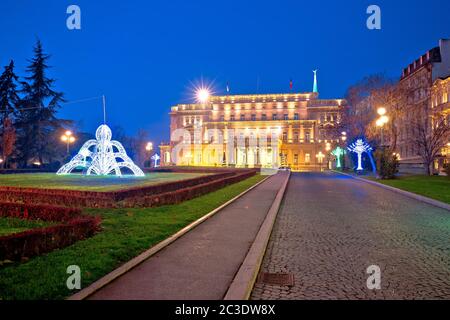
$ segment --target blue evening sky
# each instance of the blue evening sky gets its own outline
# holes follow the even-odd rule
[[[51,54],[51,76],[57,79],[56,88],[64,92],[69,101],[106,94],[108,112],[107,121],[111,126],[120,125],[131,135],[141,128],[149,131],[154,141],[169,140],[169,110],[171,105],[191,101],[193,84],[201,82],[212,83],[217,94],[223,94],[228,80],[233,93],[256,93],[259,78],[259,93],[289,92],[289,79],[293,79],[294,91],[312,91],[312,70],[317,68],[320,98],[342,98],[348,86],[373,73],[383,72],[392,77],[399,77],[402,68],[432,47],[437,46],[439,38],[450,38],[450,0],[328,1],[294,1],[236,0],[218,1],[175,0],[165,1],[141,0],[118,1],[84,0],[0,0],[0,65],[5,66],[11,58],[15,60],[18,74],[23,76],[26,60],[32,56],[32,48],[37,36],[42,40],[45,51]],[[81,121],[83,130],[92,131],[102,122],[101,100],[92,100],[81,103],[67,104],[60,112],[60,116]],[[366,8],[371,4],[380,5],[382,13],[382,31],[366,29]],[[66,25],[66,9],[71,3],[81,7],[81,30],[67,30]]]

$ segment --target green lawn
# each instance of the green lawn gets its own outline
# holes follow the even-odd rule
[[[124,177],[108,176],[85,176],[80,174],[58,175],[50,173],[16,174],[0,175],[0,186],[28,187],[41,188],[64,189],[98,191],[112,191],[137,186],[146,186],[164,182],[183,180],[200,176],[206,174],[202,173],[183,173],[159,172],[146,174],[145,177],[123,176]]]
[[[126,209],[90,209],[85,212],[89,214],[101,215],[103,219],[102,223],[103,231],[91,238],[78,242],[73,245],[61,250],[54,251],[46,255],[36,257],[25,263],[8,265],[0,268],[0,299],[63,299],[72,293],[66,287],[67,274],[65,269],[70,265],[79,265],[82,271],[82,287],[85,287],[140,253],[171,235],[193,221],[199,218],[264,178],[258,175],[206,195],[179,204],[154,208]]]
[[[391,186],[428,197],[450,204],[450,178],[443,176],[436,176],[414,175],[409,176],[405,176],[399,177],[395,179],[389,180],[376,180],[373,178],[369,179]]]
[[[46,227],[52,224],[48,222],[39,221],[25,220],[17,218],[5,217],[0,217],[0,236],[16,233],[35,228]]]

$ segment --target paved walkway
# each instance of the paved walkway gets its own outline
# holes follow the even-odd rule
[[[165,248],[144,262],[89,297],[89,299],[222,299],[246,255],[273,201],[285,178],[284,172],[270,178]]]
[[[275,225],[263,263],[263,270],[267,272],[294,273],[294,287],[277,286],[257,283],[252,294],[252,299],[407,299],[450,298],[450,212],[418,201],[382,188],[333,173],[295,173],[291,175],[287,191]],[[366,269],[369,265],[378,265],[381,269],[381,290],[368,290],[366,284],[367,278]]]

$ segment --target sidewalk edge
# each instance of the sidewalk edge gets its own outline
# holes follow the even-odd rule
[[[81,300],[85,299],[103,287],[107,285],[149,258],[172,243],[179,238],[221,210],[264,182],[272,176],[268,176],[263,179],[215,209],[196,220],[169,237],[153,246],[137,256],[94,282],[87,287],[76,293],[68,297],[67,300]]]
[[[256,236],[254,241],[249,250],[243,262],[231,283],[224,297],[224,300],[248,300],[262,264],[276,218],[290,178],[291,172],[289,171],[286,178],[276,196],[274,201],[267,214]]]
[[[374,181],[354,176],[350,174],[345,173],[333,170],[333,172],[348,176],[356,180],[363,181],[370,184],[395,192],[425,203],[444,209],[450,211],[450,205],[440,201],[424,196],[418,194],[387,185]]]

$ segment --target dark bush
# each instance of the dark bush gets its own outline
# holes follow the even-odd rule
[[[397,156],[393,154],[391,150],[387,148],[382,148],[384,149],[379,149],[375,152],[377,171],[381,179],[391,179],[395,178],[395,174],[398,173],[399,164]]]

